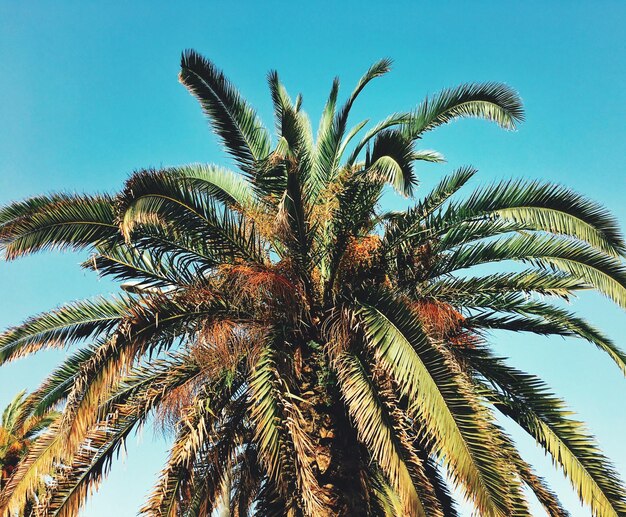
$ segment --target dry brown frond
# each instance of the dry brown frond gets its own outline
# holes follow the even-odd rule
[[[221,371],[227,370],[233,372],[240,366],[242,359],[246,359],[247,369],[255,362],[259,345],[265,338],[267,331],[265,327],[252,323],[241,323],[225,319],[206,322],[198,333],[196,342],[189,346],[195,360],[205,374],[211,377]]]
[[[446,342],[453,345],[463,347],[475,347],[480,340],[478,336],[463,328],[465,317],[453,307],[447,303],[431,299],[423,299],[412,303],[412,307],[427,334],[433,339],[439,342]]]
[[[258,266],[239,263],[221,265],[218,270],[218,274],[223,278],[223,284],[236,302],[250,305],[262,314],[267,313],[273,314],[277,311],[297,312],[304,300],[303,290],[298,283],[291,280],[287,275],[288,265],[282,262],[275,266]]]
[[[354,338],[355,328],[355,323],[351,318],[351,314],[346,311],[339,311],[327,319],[322,329],[328,355],[333,361],[342,354],[341,353],[349,348],[351,343]]]
[[[194,381],[194,379],[168,392],[156,409],[155,416],[155,424],[160,428],[163,433],[170,432],[177,426],[182,419],[182,416],[190,405],[194,402],[197,392],[199,383]]]

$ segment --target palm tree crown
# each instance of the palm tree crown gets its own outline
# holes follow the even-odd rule
[[[221,507],[236,515],[328,516],[333,515],[430,516],[457,515],[451,484],[485,516],[530,515],[523,489],[531,489],[550,515],[566,515],[557,498],[519,453],[514,442],[498,424],[497,413],[508,416],[538,442],[560,467],[594,516],[617,516],[626,513],[623,485],[589,434],[539,378],[514,368],[491,351],[486,336],[493,329],[584,338],[605,352],[626,373],[626,356],[602,333],[558,303],[582,289],[595,289],[626,308],[625,244],[615,221],[605,209],[562,186],[530,181],[505,181],[456,196],[476,171],[468,166],[453,172],[419,200],[415,198],[417,161],[442,162],[441,154],[416,147],[425,133],[460,117],[480,117],[510,130],[524,117],[519,97],[509,87],[494,83],[462,85],[426,99],[414,111],[394,114],[366,130],[366,121],[348,127],[351,106],[368,83],[390,70],[388,59],[373,64],[343,104],[338,104],[339,81],[334,80],[315,138],[300,98],[291,99],[274,71],[268,77],[275,116],[275,140],[221,71],[193,50],[182,56],[180,80],[197,99],[239,172],[212,165],[193,165],[135,172],[118,195],[39,195],[0,210],[0,242],[7,260],[46,249],[87,249],[91,254],[84,267],[119,280],[124,291],[115,297],[74,302],[34,317],[0,335],[0,361],[5,362],[48,348],[86,342],[42,384],[29,401],[39,412],[61,405],[64,413],[22,462],[0,495],[0,509],[17,509],[43,472],[55,472],[55,481],[42,511],[59,516],[75,515],[90,489],[99,483],[126,437],[152,414],[175,433],[168,462],[141,513],[151,516],[208,516]],[[407,211],[383,212],[379,204],[386,186],[415,201]],[[499,269],[480,266],[503,262]],[[512,261],[524,266],[506,270]]]

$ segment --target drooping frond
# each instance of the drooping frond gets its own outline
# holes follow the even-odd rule
[[[403,501],[403,515],[414,516],[437,515],[436,509],[428,505],[426,510],[416,487],[416,479],[412,476],[408,464],[411,460],[409,452],[404,448],[397,436],[394,424],[378,398],[377,389],[372,383],[358,358],[348,352],[343,352],[334,361],[334,366],[337,372],[340,385],[348,410],[354,422],[361,441],[366,445],[372,456],[389,480],[390,485]],[[414,458],[412,468],[417,469],[423,468]]]
[[[558,498],[547,485],[544,479],[536,475],[531,466],[517,455],[514,462],[520,477],[527,487],[532,491],[548,514],[552,517],[569,517],[570,514],[565,510]]]
[[[118,209],[120,213],[120,228],[126,239],[132,239],[132,233],[137,226],[144,225],[160,226],[175,232],[184,232],[186,237],[202,243],[212,256],[216,263],[242,258],[262,262],[263,259],[260,240],[252,225],[247,224],[242,215],[185,186],[165,171],[142,171],[137,173],[127,182],[126,187],[118,202]]]
[[[47,490],[45,505],[46,513],[60,517],[76,515],[89,492],[97,487],[110,470],[112,461],[131,432],[144,422],[150,413],[170,392],[197,374],[198,367],[181,356],[155,365],[148,373],[143,368],[132,375],[107,403],[102,410],[105,416],[90,432],[75,455],[71,465],[66,465],[56,471],[53,484]],[[138,390],[138,383],[143,388]]]
[[[280,394],[275,366],[275,361],[272,349],[266,348],[260,354],[257,362],[250,375],[250,398],[252,405],[250,415],[254,431],[254,440],[258,444],[261,461],[269,477],[278,489],[284,498],[292,497],[296,494],[289,493],[289,489],[293,487],[294,478],[293,465],[286,459],[287,447],[284,436],[283,420],[281,417]]]
[[[494,442],[495,437],[488,434],[487,420],[476,402],[468,400],[471,395],[463,389],[453,371],[433,345],[420,330],[413,316],[406,306],[381,293],[372,293],[363,303],[359,310],[365,324],[366,336],[372,347],[374,353],[398,384],[403,395],[407,396],[410,412],[424,424],[427,435],[453,476],[455,483],[463,486],[478,509],[486,515],[507,515],[510,507],[503,467],[498,460],[497,446]]]
[[[131,282],[134,289],[173,288],[197,283],[201,267],[199,263],[206,264],[212,260],[203,253],[203,246],[192,246],[192,242],[185,242],[183,238],[175,239],[164,232],[155,231],[143,236],[146,240],[150,240],[156,249],[148,251],[137,246],[121,243],[117,245],[100,248],[88,259],[82,263],[82,267],[92,270],[102,276],[109,276],[119,281]]]
[[[179,180],[184,186],[202,192],[206,195],[230,206],[245,209],[250,207],[257,202],[253,184],[248,181],[245,177],[225,168],[213,165],[196,164],[168,169],[168,173]]]
[[[373,143],[369,162],[366,166],[366,174],[385,183],[391,184],[395,190],[405,196],[410,197],[417,182],[412,163],[416,158],[411,141],[395,130],[387,130],[379,133]]]
[[[45,379],[41,385],[28,397],[27,403],[29,407],[34,415],[42,415],[61,403],[68,395],[80,371],[81,365],[90,359],[97,349],[97,346],[87,346],[76,351],[69,357]]]
[[[57,476],[47,488],[48,493],[44,506],[47,515],[51,517],[71,517],[77,515],[79,511],[91,490],[97,488],[103,479],[107,475],[116,456],[124,446],[125,440],[138,424],[140,419],[136,412],[132,412],[105,420],[95,425],[84,443],[76,454],[72,463],[59,468]]]
[[[494,240],[462,245],[446,256],[442,256],[431,272],[431,278],[481,264],[510,260],[535,263],[545,268],[553,267],[581,280],[606,295],[621,306],[626,308],[626,266],[619,260],[603,253],[581,242],[575,242],[552,236],[542,236],[521,234]]]
[[[470,326],[478,324],[482,321],[488,322],[490,316],[508,312],[530,317],[528,324],[534,321],[546,324],[540,327],[546,335],[552,333],[559,335],[580,337],[590,342],[609,355],[626,375],[626,354],[607,337],[585,321],[568,311],[543,302],[529,300],[525,295],[517,293],[492,293],[494,294],[461,295],[456,299],[469,309],[489,309],[485,312],[480,312],[471,316],[466,323]],[[532,331],[530,325],[527,330]]]
[[[606,209],[563,186],[535,181],[505,181],[476,191],[465,201],[453,205],[450,211],[443,216],[443,220],[438,223],[443,230],[449,226],[445,223],[487,216],[508,219],[523,224],[530,229],[538,230],[571,236],[584,241],[604,252],[616,256],[623,254],[626,249],[623,238],[615,219]]]
[[[91,300],[78,301],[30,318],[20,325],[10,328],[0,335],[0,363],[4,363],[38,351],[45,348],[68,346],[73,343],[98,335],[105,334],[113,329],[127,313],[131,303],[128,298],[105,298],[101,297]]]
[[[38,251],[50,249],[78,249],[116,239],[119,234],[114,219],[113,199],[108,196],[55,195],[47,198],[40,197],[12,204],[2,210],[0,217],[2,223],[0,227],[0,248],[8,261]]]
[[[243,404],[239,403],[238,408],[232,416],[227,409],[232,397],[238,393],[238,385],[230,385],[223,379],[203,387],[191,406],[186,408],[178,425],[178,432],[170,453],[167,465],[162,472],[158,484],[140,513],[149,516],[179,516],[192,501],[186,499],[185,494],[194,484],[199,464],[206,464],[206,471],[202,476],[204,497],[208,499],[207,504],[214,507],[221,482],[227,471],[231,459],[238,444],[236,434],[240,429]],[[243,401],[244,395],[239,394],[237,398]]]
[[[471,365],[488,381],[494,384],[497,390],[490,390],[490,398],[497,408],[515,421],[532,436],[552,457],[555,464],[561,467],[577,492],[581,501],[591,507],[592,514],[598,517],[622,515],[626,510],[625,490],[610,462],[601,454],[594,440],[585,430],[583,424],[568,417],[572,413],[567,411],[562,401],[553,395],[544,383],[536,377],[507,366],[504,362],[483,352],[482,354],[473,353],[465,355]]]
[[[509,87],[500,83],[471,83],[461,85],[452,89],[446,89],[426,100],[413,112],[403,126],[403,130],[408,137],[412,139],[418,138],[425,132],[447,123],[457,118],[470,117],[480,118],[492,121],[506,129],[514,129],[517,122],[523,121],[524,115],[522,104],[517,93]]]
[[[80,365],[80,369],[67,395],[67,401],[63,416],[37,443],[37,447],[30,451],[27,461],[21,464],[5,488],[5,495],[0,501],[0,507],[22,504],[27,494],[40,483],[41,474],[48,474],[56,460],[71,462],[79,447],[99,418],[99,408],[130,368],[135,360],[147,351],[167,349],[179,335],[184,335],[191,322],[210,315],[215,316],[226,307],[222,301],[205,293],[205,300],[199,304],[197,299],[189,298],[157,296],[143,300],[144,306],[137,304],[112,336],[101,344],[87,360]]]

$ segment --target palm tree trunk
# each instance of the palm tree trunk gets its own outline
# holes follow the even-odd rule
[[[308,353],[303,351],[302,364],[299,377],[302,397],[305,401],[300,409],[307,424],[306,430],[312,442],[313,451],[309,461],[319,486],[322,490],[322,495],[327,511],[316,514],[316,517],[352,516],[357,517],[371,515],[367,489],[364,484],[363,474],[365,470],[364,458],[353,427],[350,423],[339,393],[334,390],[335,382],[329,382],[329,370],[322,360],[322,356],[314,351]]]

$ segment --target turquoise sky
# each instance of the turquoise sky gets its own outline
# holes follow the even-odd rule
[[[48,191],[115,191],[134,169],[196,162],[225,162],[194,100],[177,81],[180,51],[192,47],[209,57],[225,70],[270,125],[270,99],[265,83],[266,71],[277,68],[291,93],[303,92],[305,108],[315,121],[335,74],[340,76],[346,93],[371,62],[387,55],[395,60],[394,71],[371,86],[354,109],[354,120],[368,117],[375,121],[391,112],[413,108],[426,94],[467,81],[502,80],[517,89],[526,103],[527,120],[517,132],[504,132],[482,121],[462,121],[435,132],[424,143],[446,154],[448,164],[421,168],[420,174],[425,188],[460,164],[471,164],[481,170],[473,184],[520,176],[564,183],[607,205],[626,227],[626,165],[623,158],[626,147],[626,1],[476,2],[320,2],[304,4],[271,1],[137,2],[78,2],[0,1],[0,203]],[[591,345],[572,340],[496,335],[497,348],[518,366],[543,376],[585,420],[626,478],[626,413],[623,403],[626,383],[616,367]],[[79,269],[80,255],[44,254],[13,263],[0,263],[0,326],[5,327],[65,301],[114,291],[113,285]],[[86,517],[134,516],[164,459],[167,441],[147,427],[139,438],[130,439],[128,460],[115,464],[110,478],[82,513]],[[0,369],[0,407],[22,388],[32,389],[66,352],[52,352]],[[625,348],[626,315],[599,296],[585,294],[574,306]],[[586,516],[573,493],[529,439],[523,441],[523,449],[558,490],[573,516]]]

